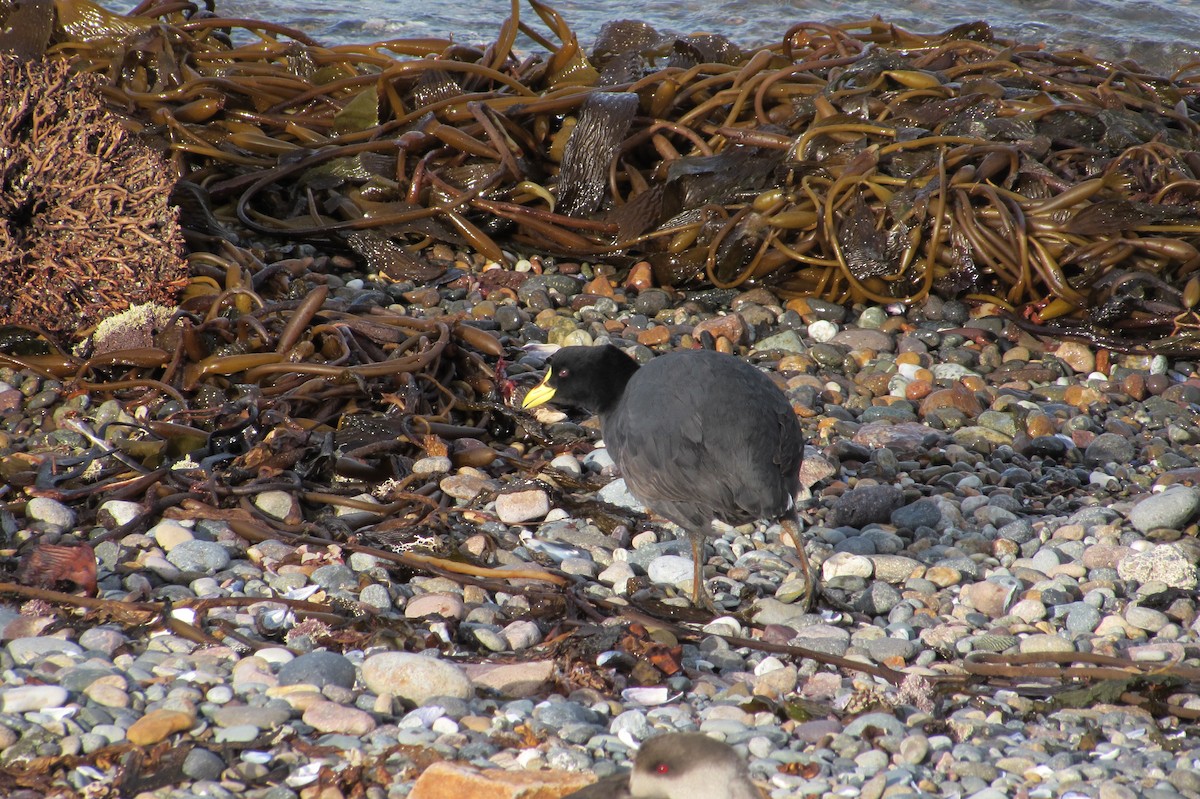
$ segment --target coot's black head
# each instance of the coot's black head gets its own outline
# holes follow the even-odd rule
[[[606,414],[612,411],[620,401],[626,385],[638,368],[636,361],[612,345],[594,347],[578,346],[560,349],[547,359],[548,370],[542,382],[528,393],[522,403],[523,408],[533,408],[552,400],[556,404],[572,406],[597,414]]]

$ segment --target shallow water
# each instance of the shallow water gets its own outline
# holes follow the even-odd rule
[[[1080,49],[1092,56],[1110,59],[1132,58],[1150,70],[1167,74],[1200,56],[1200,0],[971,0],[957,0],[953,3],[911,0],[883,4],[864,0],[673,0],[552,0],[552,6],[563,15],[586,47],[604,22],[619,19],[640,19],[667,33],[711,32],[723,34],[744,47],[778,41],[792,24],[803,21],[840,22],[865,19],[877,14],[892,23],[919,32],[936,32],[960,23],[986,20],[997,36],[1026,43],[1042,43],[1052,49]],[[326,43],[359,43],[393,38],[452,37],[467,43],[492,42],[511,5],[505,0],[476,0],[472,2],[431,3],[427,0],[292,0],[286,4],[275,0],[217,0],[219,11],[228,15],[272,20],[296,27]],[[521,11],[523,19],[541,24],[527,4]],[[528,50],[541,49],[526,41]]]

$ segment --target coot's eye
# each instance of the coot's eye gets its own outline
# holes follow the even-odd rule
[[[570,370],[564,368],[559,371],[559,378],[565,378],[570,376]]]
[[[664,763],[660,763],[656,765],[655,771],[660,775],[665,775],[670,772],[670,768],[668,764]]]

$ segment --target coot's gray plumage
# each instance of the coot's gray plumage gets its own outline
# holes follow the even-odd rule
[[[797,549],[806,575],[806,603],[811,604],[813,581],[796,526],[795,500],[804,445],[799,424],[787,398],[765,373],[736,357],[707,350],[674,351],[654,358],[643,367],[616,347],[608,345],[596,347],[566,347],[549,356],[546,378],[526,396],[522,407],[531,408],[551,400],[599,414],[605,441],[630,490],[648,509],[676,523],[688,533],[695,561],[693,601],[712,606],[701,580],[701,553],[705,536],[715,536],[713,519],[736,525],[761,519],[782,520]]]

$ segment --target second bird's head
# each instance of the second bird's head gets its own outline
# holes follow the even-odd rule
[[[608,413],[619,403],[627,383],[639,367],[636,361],[613,345],[592,346],[578,346],[562,348],[547,359],[547,371],[544,379],[527,394],[522,402],[522,408],[530,409],[552,401],[556,404],[575,407],[594,413]]]

